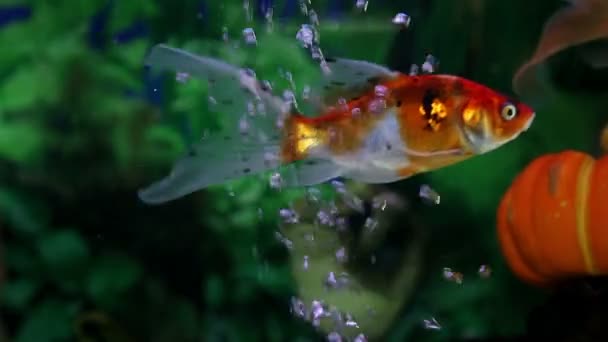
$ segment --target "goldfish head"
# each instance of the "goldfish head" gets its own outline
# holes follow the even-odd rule
[[[514,139],[522,132],[527,130],[530,126],[535,116],[533,109],[524,104],[497,93],[486,88],[476,90],[474,95],[470,96],[468,101],[465,103],[461,113],[463,123],[462,128],[463,134],[473,151],[477,153],[483,153],[493,150]]]

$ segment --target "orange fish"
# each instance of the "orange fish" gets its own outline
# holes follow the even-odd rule
[[[147,203],[161,203],[178,198],[203,188],[247,175],[277,169],[284,186],[311,186],[338,177],[343,177],[367,183],[388,183],[447,166],[495,149],[514,139],[531,125],[535,115],[531,108],[480,84],[456,76],[442,75],[406,75],[372,63],[347,59],[327,60],[330,72],[323,79],[323,102],[335,104],[319,108],[321,115],[313,118],[298,113],[295,101],[286,101],[274,95],[266,83],[258,81],[254,73],[215,59],[198,56],[163,45],[156,45],[147,58],[147,64],[158,69],[186,73],[209,81],[215,102],[234,123],[218,135],[201,141],[193,149],[192,153],[178,162],[167,177],[139,192],[140,198]],[[262,109],[242,116],[243,108]]]
[[[539,69],[549,58],[566,49],[580,45],[578,52],[583,60],[592,67],[597,69],[606,67],[608,63],[608,0],[568,0],[569,5],[560,9],[549,18],[545,24],[535,52],[524,64],[520,66],[513,78],[513,87],[516,93],[521,95],[527,90],[533,91],[541,88],[539,82],[537,74]]]

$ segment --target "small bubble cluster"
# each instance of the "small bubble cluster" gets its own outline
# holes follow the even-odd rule
[[[313,299],[308,307],[302,300],[292,296],[290,302],[290,312],[296,317],[310,322],[314,327],[319,327],[322,320],[328,319],[333,321],[334,331],[328,334],[328,338],[331,336],[342,341],[342,336],[338,333],[346,327],[350,328],[359,329],[359,324],[350,313],[346,312],[346,313],[341,312],[335,307],[329,307],[323,300]],[[353,341],[358,341],[362,342],[367,341],[366,335],[359,333]]]
[[[347,190],[343,182],[338,181],[334,179],[331,184],[339,195],[343,202],[349,207],[357,212],[362,213],[365,211],[364,207],[363,202],[360,198],[351,192]]]
[[[324,73],[328,73],[330,72],[328,64],[324,57],[320,47],[320,34],[317,28],[319,27],[320,23],[318,15],[314,9],[310,8],[311,4],[309,0],[300,0],[300,9],[305,16],[308,16],[309,22],[308,24],[302,24],[300,28],[296,34],[296,38],[300,43],[303,48],[309,49],[312,58],[319,62],[321,68]]]

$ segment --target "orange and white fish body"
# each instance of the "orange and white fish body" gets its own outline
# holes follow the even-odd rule
[[[322,183],[336,177],[343,177],[367,183],[389,183],[447,166],[495,149],[514,139],[531,125],[535,115],[531,108],[478,83],[457,76],[443,75],[408,76],[371,63],[344,59],[329,60],[331,73],[325,80],[326,94],[336,93],[343,96],[316,117],[308,117],[294,111],[255,78],[254,74],[214,59],[196,56],[178,49],[157,44],[148,57],[148,64],[164,69],[191,73],[230,88],[230,79],[235,91],[244,92],[269,108],[273,115],[267,115],[247,125],[258,131],[235,134],[228,132],[221,137],[204,141],[195,147],[195,153],[185,157],[176,164],[170,175],[140,192],[140,198],[147,203],[162,203],[209,186],[247,175],[287,166],[281,172],[285,186],[307,186]],[[224,103],[226,107],[246,105],[235,103],[234,93],[217,103]]]
[[[282,159],[284,163],[305,159],[331,160],[340,171],[341,176],[370,183],[384,183],[399,180],[421,172],[429,171],[461,161],[475,155],[490,151],[515,138],[529,127],[534,117],[534,112],[527,106],[509,99],[484,86],[456,76],[440,75],[410,76],[399,74],[391,79],[372,84],[371,90],[363,95],[336,106],[322,116],[310,118],[299,115],[292,115],[288,117],[282,145]]]

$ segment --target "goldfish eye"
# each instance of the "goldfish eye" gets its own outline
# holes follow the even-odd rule
[[[505,120],[509,121],[516,117],[517,113],[517,109],[514,105],[510,103],[507,103],[502,107],[501,111],[501,115]]]

